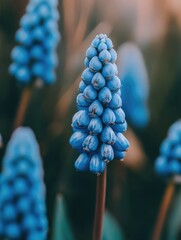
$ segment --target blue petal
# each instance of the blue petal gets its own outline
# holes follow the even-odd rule
[[[99,155],[95,154],[97,155],[95,155],[91,158],[90,165],[90,171],[96,174],[100,174],[104,171],[106,167],[106,163],[102,160],[100,159]]]
[[[102,145],[100,151],[100,155],[103,160],[107,162],[108,161],[112,161],[114,158],[114,153],[113,149],[111,145],[103,144]]]
[[[103,130],[101,134],[101,138],[102,142],[108,144],[113,145],[116,141],[116,136],[114,132],[111,127],[107,126],[103,129]]]
[[[75,163],[75,168],[80,171],[87,171],[89,170],[90,160],[90,156],[87,155],[89,154],[83,153],[82,154],[81,153]]]

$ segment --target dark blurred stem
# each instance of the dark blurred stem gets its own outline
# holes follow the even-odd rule
[[[101,240],[102,238],[102,229],[103,221],[105,206],[106,188],[106,182],[107,174],[107,170],[105,169],[102,175],[98,176],[97,178],[97,182],[96,199],[96,205],[95,212],[94,223],[93,236],[93,240]]]
[[[153,238],[152,240],[159,240],[161,239],[161,235],[163,227],[165,220],[166,217],[171,203],[175,188],[175,185],[173,181],[170,181],[170,182],[167,187],[161,204],[157,220],[154,231]]]
[[[32,86],[27,86],[29,87],[24,88],[24,90],[23,90],[19,105],[17,111],[13,127],[13,129],[15,129],[23,124],[23,123],[25,116],[29,101],[31,96],[32,90]]]

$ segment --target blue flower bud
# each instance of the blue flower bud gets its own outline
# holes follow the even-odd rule
[[[43,18],[46,19],[50,17],[50,10],[48,6],[44,4],[40,5],[40,6],[38,10],[38,15],[41,17],[39,18]]]
[[[109,91],[116,92],[120,89],[121,85],[120,79],[116,76],[113,76],[107,83],[107,87],[111,90]]]
[[[21,27],[29,29],[37,24],[38,24],[39,18],[38,19],[37,15],[33,14],[27,14],[29,15],[25,15],[21,18],[20,23]]]
[[[116,141],[116,136],[114,132],[111,127],[107,126],[103,129],[103,130],[101,134],[101,138],[102,142],[108,144],[113,145]]]
[[[117,53],[116,52],[113,48],[109,50],[109,52],[111,56],[110,62],[113,63],[115,63],[117,59]]]
[[[102,127],[103,129],[101,120],[98,116],[97,118],[92,118],[88,126],[88,129],[91,135],[96,135],[102,132]]]
[[[88,107],[90,105],[85,99],[84,95],[81,93],[77,96],[76,101],[77,105],[81,107]]]
[[[101,40],[101,42],[98,47],[98,51],[100,52],[104,50],[107,50],[107,45],[103,42]]]
[[[31,38],[26,30],[21,29],[19,30],[18,30],[15,36],[16,41],[21,44],[26,46],[30,46],[31,42],[32,44],[32,40]]]
[[[32,36],[33,40],[38,41],[42,41],[44,38],[44,34],[45,36],[44,31],[42,27],[36,27],[32,32]]]
[[[114,110],[114,113],[116,117],[116,123],[119,124],[123,124],[125,121],[125,114],[123,110],[121,109],[123,108],[119,108],[119,109]]]
[[[74,148],[80,150],[82,149],[82,145],[84,141],[87,136],[87,134],[83,132],[79,132],[81,131],[73,133],[69,141],[70,145]]]
[[[45,56],[44,52],[41,46],[38,45],[34,45],[36,46],[32,47],[30,54],[31,57],[38,60],[42,60]]]
[[[98,55],[100,61],[103,63],[104,63],[104,64],[109,62],[111,58],[111,54],[105,49],[103,50],[99,53],[99,57]]]
[[[16,219],[17,213],[16,209],[14,208],[13,204],[9,203],[7,203],[6,208],[3,209],[3,214],[4,220],[9,221],[10,220],[11,222],[11,219]]]
[[[167,139],[165,139],[162,143],[160,147],[160,152],[162,155],[166,155],[165,156],[170,154],[172,147],[170,141]]]
[[[100,155],[102,159],[106,162],[112,161],[114,158],[114,153],[113,149],[111,145],[103,144],[102,145],[100,151]]]
[[[93,135],[90,135],[86,137],[82,145],[84,151],[91,152],[95,151],[97,149],[98,145],[98,140],[97,136]]]
[[[94,57],[95,56],[97,56],[97,51],[95,47],[91,46],[87,49],[86,53],[86,57],[90,59]]]
[[[91,45],[96,48],[98,48],[99,43],[100,45],[100,41],[99,37],[97,37],[92,41]]]
[[[98,36],[101,41],[106,37],[105,34],[101,34],[103,33],[99,34]]]
[[[169,168],[171,173],[177,174],[181,174],[181,166],[180,162],[176,159],[173,159],[169,164]]]
[[[13,62],[14,61],[15,61],[19,64],[27,64],[29,61],[29,57],[27,52],[25,48],[18,46],[14,48],[11,55],[12,55]]]
[[[124,158],[126,154],[124,151],[117,151],[115,150],[114,152],[115,158],[120,160],[124,159]]]
[[[89,170],[90,160],[91,159],[90,156],[87,155],[89,154],[83,153],[82,154],[81,153],[75,163],[75,168],[80,171],[87,171]]]
[[[176,147],[171,150],[171,154],[173,158],[181,159],[181,145],[176,145],[178,146],[174,146]]]
[[[95,100],[89,107],[89,111],[90,117],[94,117],[101,116],[103,112],[103,107],[101,103],[97,100]]]
[[[116,124],[112,126],[112,127],[114,131],[123,133],[124,132],[127,130],[127,122],[125,121],[124,123],[120,124]]]
[[[108,106],[113,109],[116,109],[121,108],[122,104],[122,101],[120,95],[116,93],[114,93],[113,95],[112,93],[112,98]]]
[[[56,54],[51,52],[51,53],[48,54],[46,59],[45,60],[45,65],[51,68],[54,68],[58,66],[58,59]]]
[[[114,62],[113,66],[115,75],[116,74],[117,76],[118,72],[118,68],[116,64]]]
[[[122,133],[117,133],[116,136],[116,141],[113,146],[114,149],[118,151],[125,151],[129,148],[130,144],[129,142]]]
[[[90,62],[88,58],[86,57],[84,61],[84,65],[87,67],[89,67],[89,62]]]
[[[86,68],[83,72],[81,76],[82,80],[87,84],[90,84],[94,75],[94,73],[93,73],[88,69],[90,68]]]
[[[158,157],[156,160],[155,165],[155,170],[158,174],[163,175],[168,175],[170,171],[169,168],[169,166],[168,166],[166,158],[162,157]]]
[[[87,87],[87,83],[86,85],[84,81],[80,81],[79,88],[79,92],[82,93],[83,93],[84,89]]]
[[[9,73],[14,76],[15,76],[19,68],[19,65],[15,63],[12,63],[9,68]]]
[[[27,188],[27,184],[24,179],[20,178],[18,179],[17,179],[15,183],[13,185],[13,189],[16,193],[17,195],[22,194],[24,194],[25,193]]]
[[[106,40],[106,44],[109,51],[112,47],[113,49],[113,44],[110,38],[107,38]]]
[[[40,61],[38,64],[38,62],[32,66],[32,74],[36,76],[41,77],[44,73],[44,66]]]
[[[23,83],[24,84],[28,84],[30,82],[31,76],[29,71],[28,68],[24,67],[22,67],[18,69],[16,73],[16,75],[15,75],[19,82]]]
[[[47,72],[46,77],[44,74],[43,78],[43,82],[47,85],[52,84],[54,83],[56,79],[55,72],[52,68],[51,70],[47,70]]]
[[[102,118],[103,123],[107,125],[114,125],[116,120],[115,114],[114,113],[110,108],[106,108],[103,113]]]
[[[13,238],[18,239],[20,236],[20,228],[17,224],[11,223],[10,225],[9,223],[7,227],[6,225],[4,231],[6,236],[11,239]]]
[[[101,70],[102,66],[102,64],[99,60],[97,56],[95,56],[90,60],[89,67],[92,72],[99,72],[97,71]]]
[[[110,88],[104,87],[99,91],[98,97],[99,101],[104,104],[108,104],[111,100],[112,99],[112,95],[109,89]]]
[[[72,122],[72,126],[76,128],[84,128],[89,125],[90,119],[90,118],[87,111],[83,110],[79,111],[73,116]]]
[[[91,86],[93,85],[88,85],[84,90],[83,95],[86,100],[86,101],[91,102],[96,99],[97,95],[97,91]]]
[[[91,158],[90,165],[90,171],[96,174],[101,174],[104,170],[106,166],[106,163],[101,159],[100,159],[99,155],[95,154],[97,155],[95,155]]]
[[[99,73],[96,73],[92,79],[92,84],[95,89],[98,90],[105,86],[106,82],[104,78],[101,73],[97,72]]]
[[[104,77],[107,79],[109,79],[113,77],[115,73],[115,70],[113,64],[109,63],[108,63],[104,65],[102,71],[103,78]]]

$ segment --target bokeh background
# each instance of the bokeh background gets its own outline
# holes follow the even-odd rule
[[[167,182],[156,176],[154,172],[154,162],[159,153],[159,145],[165,137],[169,126],[181,116],[181,0],[111,0],[61,0],[59,4],[60,18],[59,25],[61,40],[57,51],[59,59],[59,65],[57,71],[57,81],[55,85],[34,90],[28,107],[24,125],[29,126],[33,129],[40,144],[42,155],[44,160],[45,178],[47,190],[47,205],[50,228],[49,235],[52,236],[54,210],[57,196],[63,196],[66,203],[68,217],[76,240],[91,240],[91,235],[94,211],[96,178],[94,175],[75,172],[73,165],[77,155],[71,148],[68,143],[71,132],[71,119],[76,110],[75,99],[81,73],[84,68],[83,64],[86,50],[95,36],[100,33],[106,33],[113,41],[115,49],[127,42],[135,44],[141,51],[146,66],[150,89],[148,104],[150,115],[149,123],[141,129],[128,121],[129,126],[127,137],[132,143],[124,163],[116,162],[109,164],[108,173],[108,182],[106,207],[119,224],[126,239],[131,240],[141,240],[151,239],[152,232],[163,193]],[[0,131],[3,137],[5,147],[0,150],[1,161],[8,140],[11,134],[13,122],[23,88],[8,74],[8,67],[11,61],[10,56],[12,48],[15,44],[14,35],[19,26],[19,21],[25,10],[28,0],[0,0]],[[163,239],[167,239],[168,223],[165,224]],[[144,91],[141,84],[140,89]],[[177,235],[179,239],[179,228]]]

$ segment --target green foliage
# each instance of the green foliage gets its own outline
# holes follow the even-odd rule
[[[168,230],[167,237],[168,240],[179,239],[178,237],[179,229],[180,231],[181,221],[181,189],[179,185],[179,189],[177,189],[175,197],[169,218],[168,227],[167,226]]]
[[[66,205],[64,200],[62,196],[60,195],[58,195],[56,199],[55,212],[54,216],[53,231],[53,235],[52,240],[73,240],[75,239],[73,235],[69,220],[67,214],[66,209]]]
[[[62,195],[58,195],[56,199],[56,203],[54,217],[53,231],[53,235],[52,240],[75,240],[75,239],[71,226],[70,222],[67,215],[66,204],[64,199]],[[105,213],[103,225],[103,240],[123,240],[125,239],[123,233],[114,217],[113,218],[112,214],[107,211]]]
[[[120,228],[120,227],[114,217],[107,211],[106,211],[104,216],[103,229],[103,240],[124,240],[125,238],[121,229]]]

